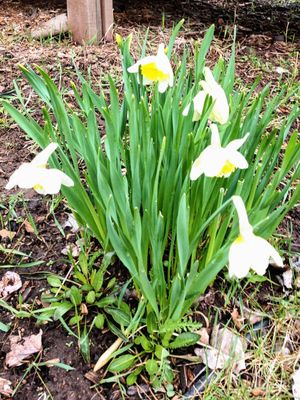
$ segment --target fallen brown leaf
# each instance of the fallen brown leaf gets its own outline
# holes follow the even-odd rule
[[[1,231],[0,229],[0,234],[1,238],[10,238],[8,239],[12,240],[16,234],[16,232],[5,230],[7,229],[2,229]]]
[[[246,346],[240,337],[227,328],[222,328],[218,325],[214,329],[211,336],[211,348],[202,349],[196,348],[195,350],[195,354],[201,357],[204,364],[213,370],[218,369],[222,369],[229,366],[232,366],[234,372],[237,374],[246,368],[245,361],[245,356],[244,349]]]
[[[10,386],[12,385],[11,381],[8,380],[3,378],[0,378],[0,394],[1,394],[8,397],[12,395],[13,391],[11,387]]]
[[[9,271],[5,273],[0,282],[0,298],[3,298],[7,296],[7,295],[16,291],[22,287],[22,282],[20,277],[17,273],[10,271]]]
[[[58,358],[54,359],[53,359],[45,361],[45,365],[50,368],[51,367],[56,366],[54,365],[60,362],[60,359]]]
[[[199,342],[203,344],[208,345],[209,343],[209,338],[210,340],[209,335],[207,329],[208,328],[201,328],[198,332],[197,330],[197,334],[201,335],[200,336]]]
[[[238,309],[236,308],[235,307],[231,313],[231,317],[235,326],[240,330],[241,330],[243,325],[244,319],[239,313]]]
[[[28,220],[25,220],[24,222],[24,226],[27,233],[34,233],[34,229],[31,224],[30,224]]]
[[[291,268],[289,268],[289,269],[284,272],[283,271],[282,277],[284,286],[288,289],[292,289],[293,287],[293,272]]]
[[[73,215],[73,214],[68,213],[68,219],[64,222],[62,226],[63,228],[70,227],[72,233],[76,233],[79,229],[79,227],[78,223]]]
[[[22,364],[23,360],[28,359],[31,355],[41,351],[42,347],[42,331],[41,329],[37,335],[32,335],[22,338],[15,336],[11,336],[10,339],[11,346],[11,350],[6,356],[5,360],[5,364],[9,367],[13,367],[18,366]]]

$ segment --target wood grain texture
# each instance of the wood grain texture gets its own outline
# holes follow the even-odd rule
[[[112,36],[113,20],[113,4],[112,0],[101,0],[102,20],[102,33],[104,38],[108,41],[112,41],[113,35]]]
[[[102,7],[101,0],[67,0],[68,19],[68,23],[73,36],[73,41],[80,43],[91,41],[98,43],[102,37],[103,33],[102,28]]]

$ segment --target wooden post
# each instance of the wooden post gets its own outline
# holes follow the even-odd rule
[[[81,43],[88,41],[95,41],[97,44],[103,36],[102,25],[102,7],[101,0],[67,0],[68,22],[69,27],[72,33],[74,41]]]
[[[104,38],[108,41],[112,41],[112,37],[113,19],[113,5],[112,0],[101,0],[102,18],[102,33]]]

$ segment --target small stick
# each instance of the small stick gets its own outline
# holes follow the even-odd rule
[[[110,359],[112,354],[119,348],[123,341],[121,338],[118,338],[101,356],[97,362],[93,370],[95,372],[102,368]]]

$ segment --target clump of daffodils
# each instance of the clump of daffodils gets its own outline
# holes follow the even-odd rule
[[[158,82],[158,89],[160,93],[164,93],[168,87],[172,87],[174,80],[174,76],[172,68],[169,59],[165,53],[164,44],[159,44],[157,55],[153,56],[148,56],[143,58],[127,69],[129,73],[140,73],[142,77],[142,83],[145,85],[150,84],[154,82]]]
[[[11,176],[5,188],[9,190],[18,185],[20,188],[27,189],[33,188],[37,193],[45,195],[48,194],[56,194],[60,191],[61,185],[69,187],[75,186],[73,180],[60,170],[52,168],[47,168],[48,161],[52,153],[57,149],[58,145],[57,143],[51,143],[29,163],[23,163]]]

